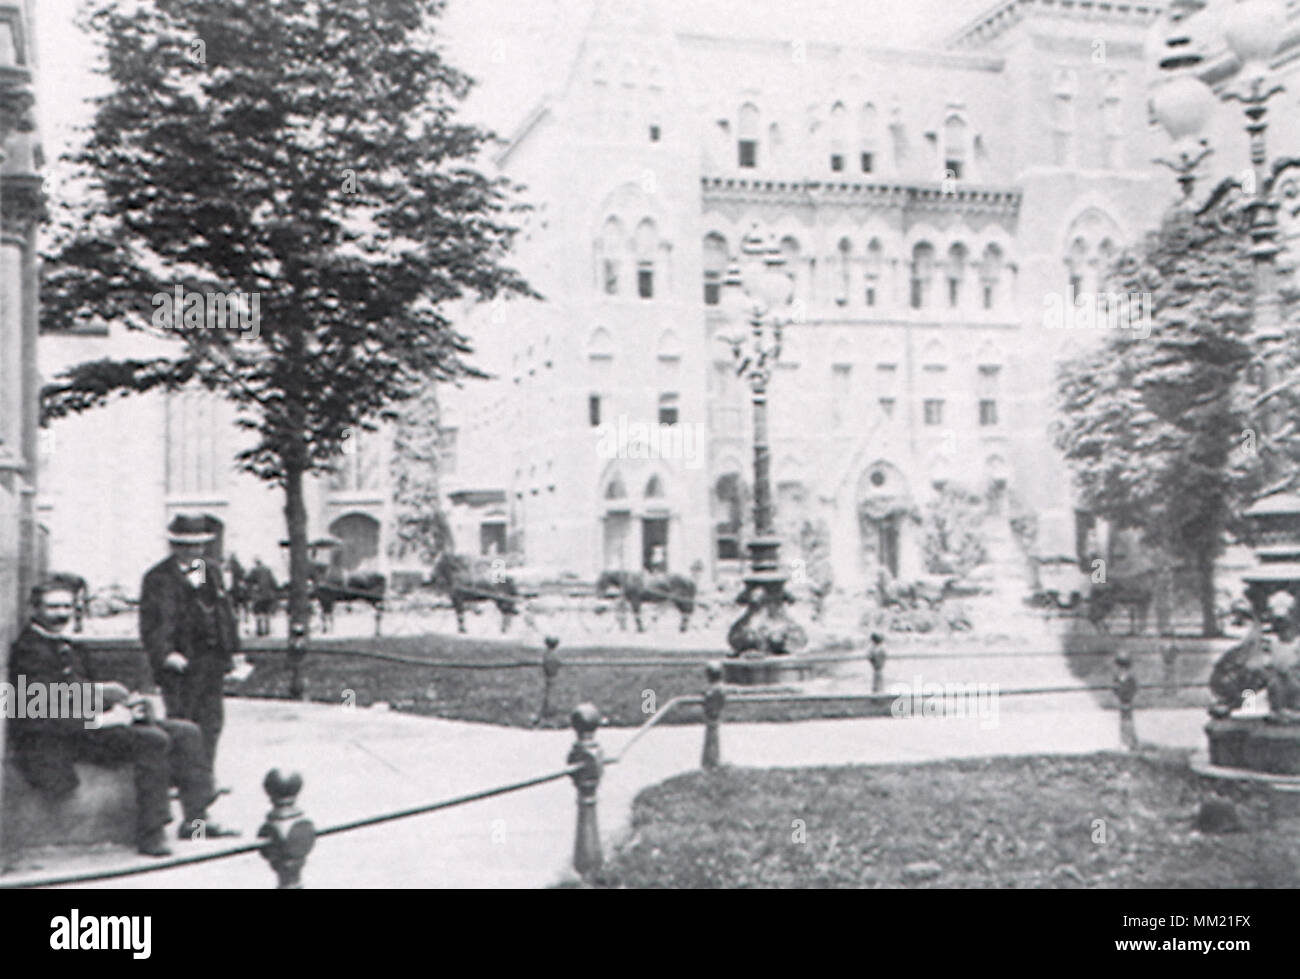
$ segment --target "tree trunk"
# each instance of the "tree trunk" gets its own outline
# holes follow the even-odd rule
[[[1201,607],[1203,636],[1207,638],[1217,637],[1219,629],[1215,605],[1216,594],[1214,577],[1215,563],[1212,551],[1207,549],[1198,552],[1196,564],[1198,583],[1198,594]]]
[[[295,626],[301,626],[301,634],[306,638],[310,621],[310,611],[308,590],[309,564],[307,516],[303,493],[304,467],[296,460],[286,460],[285,471],[285,492],[286,496],[285,513],[288,532],[290,573],[289,610],[290,636],[295,634]]]

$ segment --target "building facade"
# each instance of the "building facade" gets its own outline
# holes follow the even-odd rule
[[[794,284],[781,357],[769,391],[773,494],[787,560],[804,561],[809,533],[826,542],[837,583],[855,589],[885,569],[903,578],[923,572],[919,512],[941,486],[963,486],[987,500],[996,547],[1010,546],[1010,520],[1032,513],[1038,553],[1073,554],[1075,522],[1068,475],[1051,442],[1053,363],[1099,334],[1044,325],[1051,300],[1094,294],[1108,258],[1155,222],[1174,189],[1149,163],[1160,142],[1147,123],[1145,42],[1162,12],[1157,5],[1015,0],[999,5],[932,51],[699,34],[657,18],[653,3],[598,3],[554,89],[531,108],[498,160],[536,205],[521,250],[520,266],[547,301],[483,311],[473,331],[481,346],[504,346],[513,357],[493,389],[468,408],[449,395],[450,414],[475,421],[476,437],[459,432],[459,455],[495,462],[470,487],[448,479],[446,489],[499,490],[493,522],[505,517],[507,541],[525,564],[553,573],[647,568],[725,576],[738,569],[749,518],[753,413],[726,339],[744,330],[724,312],[722,281],[746,234],[756,231],[782,252]],[[471,536],[476,513],[454,495],[448,500]]]

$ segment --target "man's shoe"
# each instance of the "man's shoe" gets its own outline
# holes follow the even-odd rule
[[[224,827],[217,823],[203,819],[196,819],[183,822],[178,830],[178,838],[182,840],[192,840],[240,836],[240,831],[231,828]]]
[[[163,830],[159,829],[141,840],[137,849],[140,854],[159,858],[171,856],[173,851],[166,844]]]

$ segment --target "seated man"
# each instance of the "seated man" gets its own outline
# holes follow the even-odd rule
[[[36,684],[94,684],[100,693],[93,700],[107,708],[94,717],[59,717],[58,698],[49,697],[49,718],[10,718],[10,739],[18,766],[33,786],[56,795],[70,794],[78,785],[73,763],[80,760],[108,766],[130,763],[134,769],[137,805],[137,845],[140,853],[161,858],[172,853],[165,842],[164,827],[170,822],[169,785],[178,787],[184,819],[178,835],[182,839],[238,835],[207,820],[206,809],[215,799],[211,768],[198,727],[188,721],[154,720],[145,700],[118,683],[95,684],[85,652],[60,635],[72,615],[74,597],[64,584],[50,583],[33,589],[33,618],[10,649],[10,678],[16,690],[21,676],[28,691]]]

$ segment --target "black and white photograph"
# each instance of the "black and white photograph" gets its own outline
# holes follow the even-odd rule
[[[0,0],[0,891],[63,901],[37,945],[149,957],[147,931],[99,916],[91,900],[134,892],[255,891],[259,909],[289,908],[274,890],[672,890],[1111,891],[1089,928],[1098,949],[1215,955],[1252,951],[1252,919],[1229,893],[1300,887],[1300,155],[1300,1],[1261,0]]]

